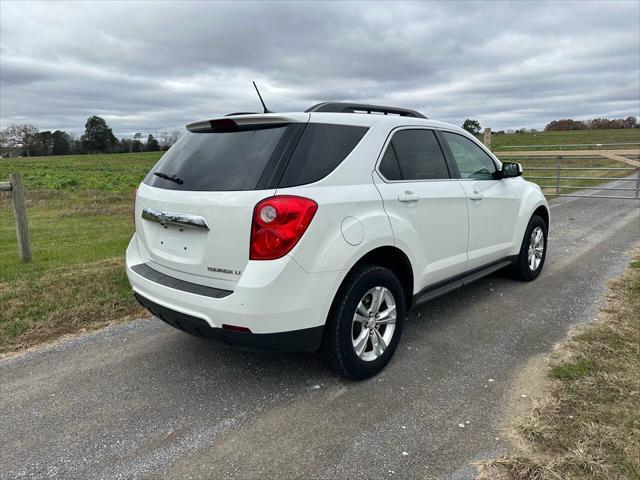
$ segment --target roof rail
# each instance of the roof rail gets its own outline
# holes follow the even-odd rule
[[[307,112],[322,112],[345,113],[381,113],[385,115],[390,114],[409,117],[424,118],[428,118],[420,112],[414,110],[402,108],[363,104],[340,102],[324,102],[315,105],[304,111]]]

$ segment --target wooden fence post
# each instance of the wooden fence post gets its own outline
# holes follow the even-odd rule
[[[0,182],[0,191],[11,191],[13,208],[16,225],[16,229],[19,252],[20,257],[23,262],[30,262],[32,259],[32,253],[30,244],[28,224],[25,195],[21,175],[17,174],[10,174],[10,182]]]
[[[491,147],[491,128],[487,127],[484,131],[484,137],[483,142],[486,147],[490,149]]]

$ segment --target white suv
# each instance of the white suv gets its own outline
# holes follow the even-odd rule
[[[159,318],[181,330],[247,349],[272,350],[321,350],[331,366],[344,376],[360,379],[374,375],[386,366],[399,342],[406,313],[411,307],[505,267],[511,267],[518,279],[535,280],[544,265],[549,218],[548,204],[539,187],[523,179],[520,165],[501,162],[470,134],[455,126],[426,119],[421,113],[406,109],[341,103],[321,103],[302,113],[237,114],[187,125],[188,132],[164,155],[138,187],[135,208],[135,233],[126,252],[127,274],[138,301]]]

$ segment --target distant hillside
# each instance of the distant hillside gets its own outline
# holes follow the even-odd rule
[[[640,129],[600,129],[596,130],[551,131],[532,133],[492,134],[492,150],[499,150],[506,146],[547,145],[595,144],[628,143],[636,143],[636,146],[627,146],[627,148],[640,148]],[[624,148],[624,146],[612,147],[606,148]],[[482,135],[478,136],[482,141]]]

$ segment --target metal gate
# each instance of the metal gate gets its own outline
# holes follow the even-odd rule
[[[539,184],[547,196],[625,199],[633,199],[640,200],[640,148],[628,148],[632,146],[640,146],[640,143],[627,143],[623,144],[557,145],[504,147],[501,149],[520,148],[560,148],[556,150],[535,150],[499,151],[493,152],[502,160],[515,161],[523,164],[525,178]],[[595,149],[576,150],[577,147],[595,147]],[[563,148],[572,148],[572,150],[563,150]]]

